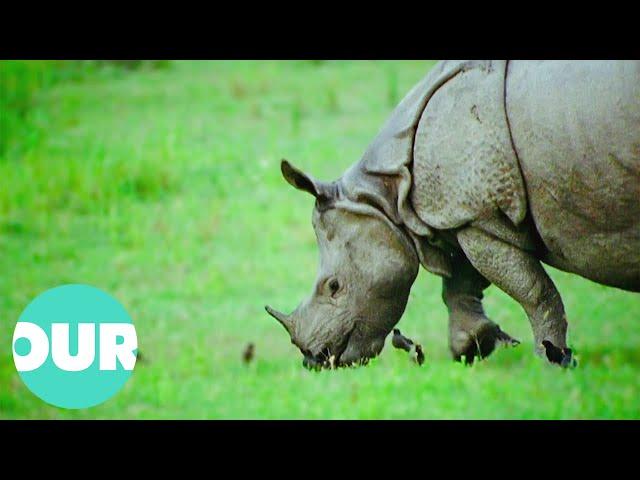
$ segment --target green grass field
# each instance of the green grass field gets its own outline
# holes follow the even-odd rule
[[[518,348],[497,350],[487,361],[468,367],[450,361],[447,348],[447,312],[441,300],[440,278],[422,271],[414,285],[406,313],[398,326],[425,346],[427,361],[420,369],[390,345],[365,368],[315,372],[302,369],[302,357],[281,327],[262,310],[266,303],[287,312],[312,290],[318,255],[311,223],[312,198],[289,187],[280,176],[279,161],[284,157],[321,179],[334,179],[359,158],[401,97],[424,75],[434,62],[173,62],[160,68],[95,67],[77,77],[72,75],[33,87],[24,111],[16,115],[10,101],[0,103],[4,119],[0,177],[0,418],[269,419],[603,419],[640,417],[640,297],[548,268],[564,299],[570,325],[570,341],[581,366],[568,372],[552,367],[534,356],[530,326],[520,306],[493,286],[487,292],[485,306],[491,318],[523,342]],[[17,319],[30,300],[42,291],[64,283],[88,283],[115,295],[133,316],[145,361],[139,363],[127,385],[108,402],[87,410],[63,410],[48,406],[23,386],[11,358],[11,335]],[[20,65],[1,62],[5,100],[18,86],[11,75]],[[246,342],[256,343],[256,360],[247,367],[240,360]]]

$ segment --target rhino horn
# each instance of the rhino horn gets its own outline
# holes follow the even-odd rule
[[[292,334],[293,323],[292,319],[290,315],[286,315],[274,309],[267,305],[265,308],[266,311],[283,325],[289,334]]]

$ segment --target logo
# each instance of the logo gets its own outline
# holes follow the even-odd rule
[[[131,319],[122,305],[108,294],[94,287],[78,284],[69,284],[50,289],[36,297],[25,309],[20,316],[13,334],[13,356],[15,365],[25,385],[42,400],[54,406],[70,409],[88,408],[104,402],[117,393],[130,377],[135,366],[137,353],[137,334]]]

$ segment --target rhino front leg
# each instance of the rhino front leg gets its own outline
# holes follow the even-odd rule
[[[574,363],[571,352],[566,343],[567,322],[563,304],[558,291],[538,260],[529,253],[497,238],[475,227],[468,227],[458,232],[458,241],[465,254],[475,268],[492,283],[504,291],[521,304],[528,316],[534,333],[536,354],[547,358],[551,362],[571,367]]]
[[[490,355],[499,343],[514,346],[520,343],[501,330],[499,326],[486,317],[482,304],[483,292],[490,284],[470,263],[464,255],[458,253],[452,260],[452,277],[443,279],[442,297],[449,311],[449,347],[455,361],[461,361],[463,356],[467,364],[473,363],[475,358],[483,359]]]

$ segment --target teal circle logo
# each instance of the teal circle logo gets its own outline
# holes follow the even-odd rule
[[[92,286],[77,284],[69,284],[50,289],[36,297],[25,309],[20,316],[13,334],[13,359],[20,376],[27,387],[42,400],[54,406],[70,409],[88,408],[103,403],[119,391],[132,374],[136,362],[138,342],[135,328],[130,317],[122,305],[110,295]]]

